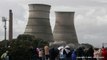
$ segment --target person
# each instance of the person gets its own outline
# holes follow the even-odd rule
[[[55,60],[54,53],[54,48],[51,48],[49,51],[50,60]]]
[[[100,60],[99,56],[100,58],[101,56],[101,52],[99,48],[95,48],[94,51],[94,60]]]
[[[89,48],[84,48],[84,59],[87,60],[88,60],[88,53],[87,52]]]
[[[71,60],[71,57],[72,51],[68,45],[64,47],[66,48],[64,49],[66,52],[66,60]]]
[[[49,56],[50,60],[55,60],[59,52],[58,49],[54,48],[52,48],[49,50],[49,54],[50,58]]]
[[[102,53],[101,54],[104,58],[101,60],[107,60],[107,50],[103,47],[102,49]]]
[[[39,60],[43,60],[43,50],[44,49],[40,48],[39,53]]]
[[[76,60],[76,51],[74,49],[71,55],[71,60]]]
[[[78,57],[80,57],[76,59],[78,60],[82,60],[83,55],[84,57],[84,52],[82,47],[80,47],[76,50],[77,56]]]
[[[89,47],[89,49],[87,51],[87,55],[88,59],[85,60],[93,60],[94,52],[93,47]]]
[[[62,49],[64,48],[60,49],[59,54],[59,60],[66,60],[66,53],[64,49]]]
[[[49,48],[46,44],[46,46],[44,46],[44,50],[45,56],[45,60],[48,60],[49,58]]]
[[[9,60],[8,51],[7,51],[1,55],[1,59],[4,60]]]
[[[35,50],[35,54],[36,60],[40,59],[39,58],[39,48],[36,48]]]

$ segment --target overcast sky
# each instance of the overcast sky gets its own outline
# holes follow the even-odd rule
[[[47,4],[51,5],[50,20],[52,28],[52,30],[53,30],[55,23],[55,13],[53,12],[58,11],[75,11],[75,26],[78,38],[79,43],[89,43],[95,46],[100,47],[102,46],[102,43],[107,43],[107,15],[107,0],[1,0],[0,3],[0,40],[3,40],[4,38],[4,29],[3,27],[4,23],[2,21],[1,17],[4,16],[8,19],[9,12],[8,14],[9,9],[12,9],[13,10],[14,18],[14,38],[16,38],[19,34],[23,34],[25,30],[26,25],[28,20],[28,4],[35,3],[40,3]]]

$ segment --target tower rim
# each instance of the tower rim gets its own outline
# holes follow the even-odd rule
[[[76,13],[73,11],[55,11],[55,13]]]
[[[52,7],[50,6],[52,5],[44,4],[28,4],[28,6],[35,5],[46,6]]]

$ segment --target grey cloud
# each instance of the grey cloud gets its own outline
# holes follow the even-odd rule
[[[7,19],[8,20],[9,15],[8,17],[9,13],[9,9],[12,9],[13,11],[13,23],[14,21],[13,26],[13,30],[15,35],[14,36],[15,38],[19,33],[23,33],[23,31],[25,27],[26,22],[25,18],[26,12],[24,11],[26,11],[23,6],[22,6],[18,3],[16,2],[18,1],[14,2],[16,1],[12,1],[4,0],[5,1],[1,1],[0,4],[0,17],[5,16]],[[2,31],[0,30],[0,34],[1,36],[0,40],[3,39],[4,35],[3,34],[5,33],[1,33],[5,31],[3,31],[3,27],[4,24],[2,24],[0,25],[1,29],[0,27],[1,30],[2,28]],[[8,30],[7,31],[7,37],[8,35]],[[7,28],[8,28],[8,24],[7,24]],[[0,23],[2,23],[1,20]],[[6,22],[8,23],[8,21]],[[24,23],[23,24],[23,22],[24,22]],[[25,26],[22,26],[23,25]],[[17,32],[17,35],[16,34]]]
[[[103,2],[104,0],[103,1],[99,0],[98,1],[96,0],[28,0],[23,2],[30,3],[40,3],[49,4],[53,6],[73,6],[77,7],[80,6],[93,7],[106,7],[107,3],[106,5],[107,2]]]
[[[88,0],[78,0],[80,1],[76,0],[64,0],[61,2],[60,0],[56,0],[57,3],[53,3],[53,5],[68,6],[80,6],[93,7],[106,7],[107,4],[105,3],[100,2],[96,1]]]
[[[14,38],[16,38],[19,34],[23,34],[25,27],[27,23],[27,17],[28,9],[27,11],[28,5],[26,4],[32,3],[36,3],[36,2],[40,3],[49,4],[52,6],[51,13],[50,18],[51,16],[50,20],[52,28],[53,30],[55,23],[55,18],[54,11],[58,10],[60,11],[64,10],[62,11],[75,11],[75,24],[78,37],[80,43],[84,43],[83,42],[87,43],[87,42],[92,44],[96,46],[101,46],[101,43],[106,41],[107,37],[106,39],[107,33],[106,34],[107,27],[106,29],[107,23],[106,24],[107,17],[106,19],[107,11],[107,7],[106,9],[107,4],[106,4],[107,2],[102,2],[106,0],[28,0],[24,1],[26,0],[21,1],[23,0],[18,1],[20,0],[15,1],[3,0],[4,1],[0,2],[0,17],[4,16],[8,17],[8,11],[10,8],[13,9],[14,15]],[[102,42],[99,42],[96,45],[93,43],[98,41],[100,41]],[[1,35],[1,33],[4,34],[0,31],[0,38],[1,36],[3,37],[3,35]],[[1,30],[2,28],[0,27]],[[1,20],[0,22],[1,24]]]
[[[107,36],[106,38],[107,34],[106,31],[107,33],[107,26],[106,28],[107,24],[106,18],[107,19],[106,17],[107,13],[106,9],[107,11],[106,7],[105,9],[94,8],[91,12],[91,10],[87,10],[84,12],[78,13],[75,18],[77,18],[75,20],[75,24],[78,37],[80,43],[87,43],[87,42],[91,44],[93,44],[93,45],[98,47],[99,45],[101,48],[102,43],[105,42],[106,42]],[[92,42],[98,42],[96,44]]]

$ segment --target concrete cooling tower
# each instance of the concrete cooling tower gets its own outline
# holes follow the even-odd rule
[[[56,41],[65,41],[67,43],[79,44],[78,43],[77,37],[74,25],[74,12],[56,12],[56,21],[53,34],[55,42]]]
[[[28,21],[24,34],[34,35],[36,38],[41,38],[42,39],[50,42],[53,41],[53,36],[50,24],[49,16],[50,10],[51,5],[50,7],[50,5],[42,4],[29,4],[29,16]]]

